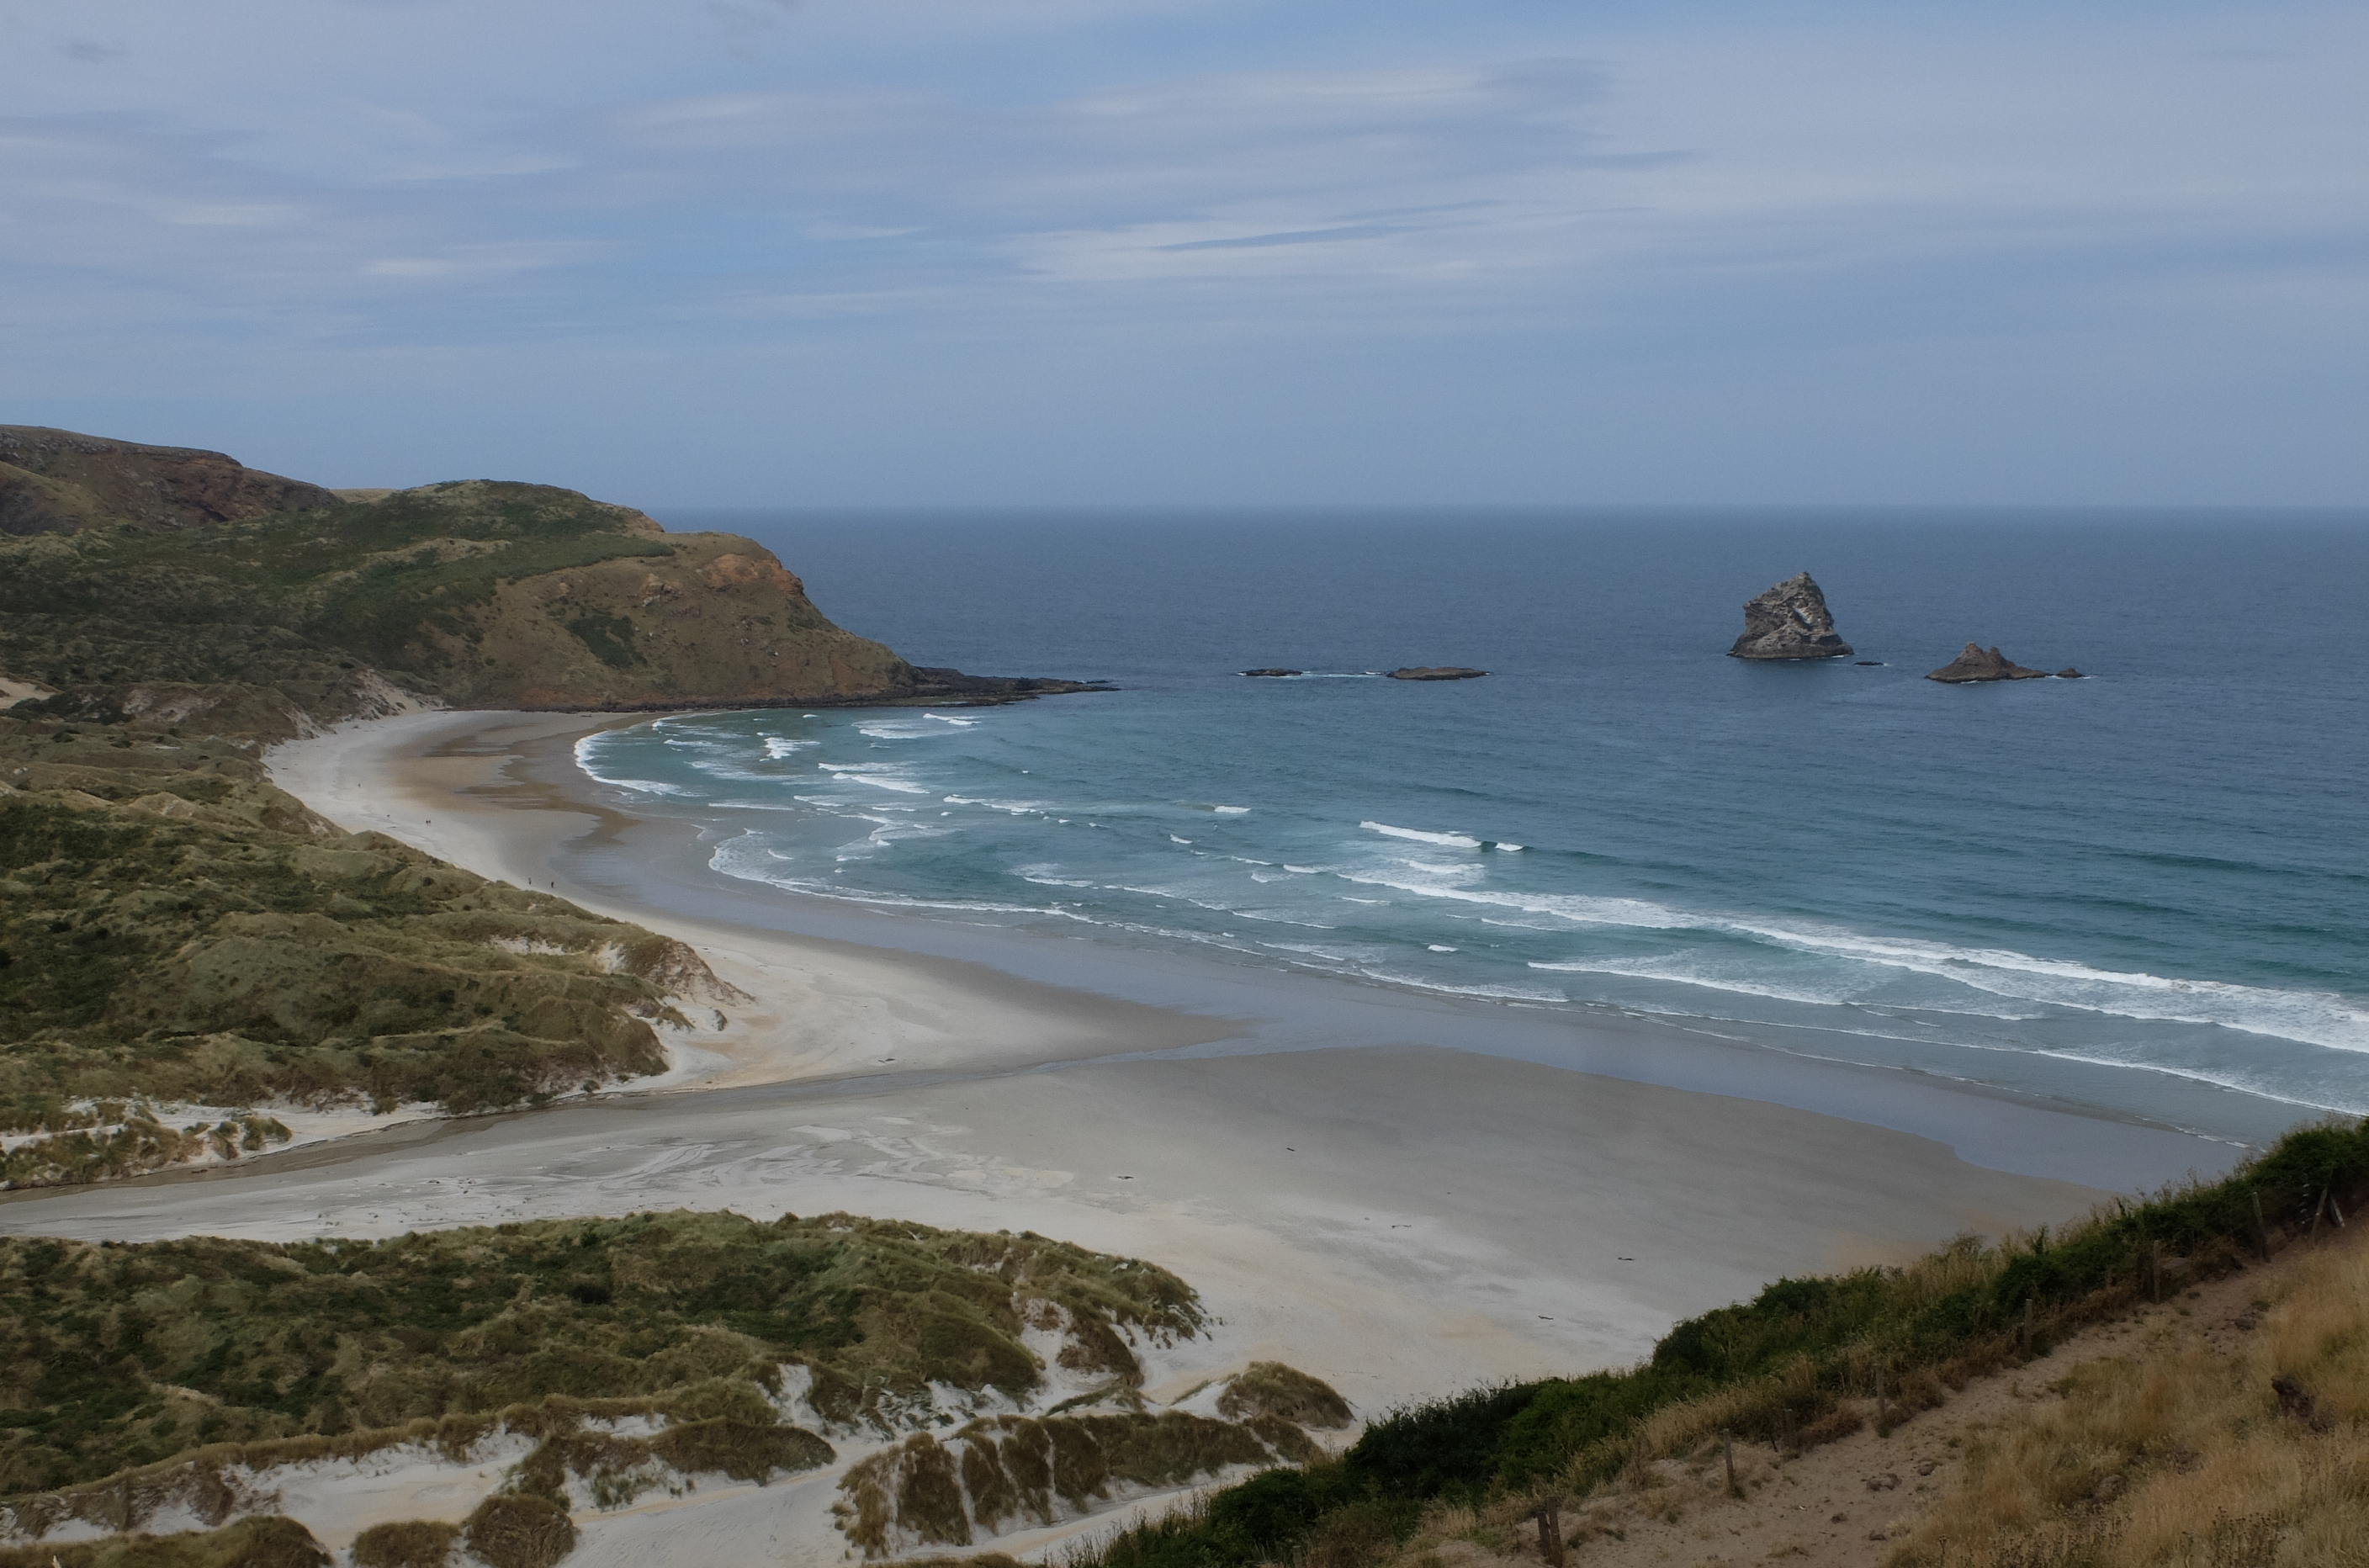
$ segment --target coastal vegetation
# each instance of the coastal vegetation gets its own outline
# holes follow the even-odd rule
[[[1187,1285],[1160,1268],[1027,1234],[984,1235],[839,1215],[762,1222],[727,1213],[671,1212],[286,1244],[201,1238],[134,1244],[0,1238],[0,1513],[21,1537],[77,1518],[125,1529],[175,1504],[219,1522],[242,1507],[239,1477],[288,1462],[355,1457],[405,1445],[459,1457],[505,1435],[531,1441],[504,1490],[556,1503],[606,1507],[702,1472],[753,1482],[828,1463],[834,1450],[817,1430],[885,1435],[1037,1398],[1047,1379],[1031,1332],[1068,1379],[1094,1382],[1127,1409],[1002,1425],[1052,1466],[1042,1477],[1017,1461],[1008,1474],[1013,1508],[1044,1507],[1047,1486],[1065,1498],[1101,1495],[1111,1478],[1179,1482],[1225,1462],[1274,1462],[1258,1429],[1306,1454],[1305,1436],[1276,1427],[1263,1404],[1243,1423],[1137,1413],[1138,1349],[1199,1334],[1204,1312]]]
[[[455,1113],[529,1104],[664,1069],[658,1027],[690,1028],[689,999],[728,1001],[695,954],[679,942],[587,912],[554,896],[492,883],[378,834],[346,835],[268,783],[249,747],[120,727],[85,729],[0,714],[0,1179],[12,1188],[128,1174],[198,1158],[235,1159],[288,1139],[274,1108],[429,1104]]]
[[[1176,1514],[1104,1539],[1070,1568],[1244,1568],[1262,1563],[1418,1563],[1443,1540],[1481,1528],[1510,1545],[1514,1525],[1552,1502],[1606,1494],[1660,1461],[1732,1440],[1813,1447],[1874,1425],[1884,1431],[1943,1402],[1974,1378],[2029,1359],[2068,1333],[2199,1280],[2259,1265],[2287,1242],[2329,1229],[2369,1191],[2369,1121],[2300,1127],[2221,1180],[2181,1184],[2144,1201],[2118,1201],[2073,1224],[1987,1243],[1967,1237],[1910,1265],[1773,1282],[1757,1299],[1680,1323],[1634,1368],[1476,1390],[1384,1414],[1337,1459],[1264,1473]],[[2278,1552],[2316,1537],[2315,1516],[2339,1495],[2354,1528],[2369,1528],[2369,1473],[2278,1451],[2294,1432],[2267,1425],[2283,1402],[2270,1375],[2311,1380],[2317,1420],[2354,1435],[2369,1417],[2369,1346],[2356,1264],[2289,1315],[2242,1379],[2202,1378],[2182,1390],[2171,1367],[2134,1366],[2089,1374],[2097,1393],[2058,1425],[1986,1460],[1983,1484],[2024,1498],[2012,1509],[1969,1502],[1954,1518],[1989,1517],[1986,1528],[1948,1537],[1948,1524],[1899,1561],[1905,1568],[2062,1568],[2188,1560],[2139,1554],[2151,1528],[2121,1514],[2100,1525],[2088,1508],[2103,1464],[2148,1486],[2176,1482],[2198,1453],[2178,1431],[2213,1427],[2223,1504],[2231,1502],[2254,1460],[2283,1471],[2244,1511],[2261,1566],[2327,1559]],[[2080,1462],[2063,1475],[2051,1467],[2078,1450]]]
[[[832,626],[768,551],[737,535],[668,533],[642,513],[552,486],[470,480],[165,532],[126,526],[0,540],[0,673],[54,691],[46,717],[151,717],[262,740],[289,738],[312,724],[393,711],[411,701],[493,707],[622,706],[910,695],[923,681],[889,650]]]

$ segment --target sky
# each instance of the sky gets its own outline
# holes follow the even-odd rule
[[[1758,4],[1658,0],[0,0],[0,420],[229,451],[249,464],[338,486],[533,478],[647,507],[1832,504],[2344,505],[2369,503],[2369,13],[2359,5],[2096,0]]]

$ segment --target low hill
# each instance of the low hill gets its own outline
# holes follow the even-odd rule
[[[996,702],[1086,688],[1075,682],[974,677],[911,665],[884,647],[832,625],[808,600],[800,580],[754,541],[725,533],[670,534],[645,514],[548,486],[467,480],[349,500],[304,486],[301,508],[167,530],[120,522],[0,541],[0,675],[57,693],[44,712],[59,717],[148,719],[270,741],[347,717],[375,715],[417,704],[522,709],[658,710],[689,707]]]
[[[69,533],[91,528],[129,526],[146,531],[168,531],[329,504],[337,498],[320,486],[246,468],[226,454],[204,450],[146,445],[40,427],[0,426],[0,534]]]

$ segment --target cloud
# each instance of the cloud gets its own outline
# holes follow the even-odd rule
[[[1438,348],[1561,338],[1612,352],[1727,355],[1738,376],[1933,338],[2146,331],[2208,318],[2272,334],[2327,320],[2329,259],[2364,238],[2363,171],[2350,151],[2369,27],[2337,8],[2133,16],[2097,6],[1934,20],[1848,5],[1826,21],[1459,13],[1438,7],[1333,9],[1238,0],[733,0],[674,10],[625,0],[266,8],[231,0],[200,17],[175,0],[109,0],[120,46],[35,30],[0,68],[0,293],[11,383],[87,373],[109,342],[132,358],[186,334],[270,362],[324,346],[425,353],[600,342],[657,363],[830,352],[861,341],[877,364],[926,364],[957,342],[1029,357],[1056,343],[1147,364],[1223,342],[1270,366],[1319,341],[1405,355],[1413,381]],[[56,50],[107,70],[60,70]]]

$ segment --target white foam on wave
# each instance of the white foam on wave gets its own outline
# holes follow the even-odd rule
[[[922,715],[925,719],[963,727],[976,727],[979,721],[973,719],[957,717],[932,713],[926,713]]]
[[[1386,887],[1415,896],[1516,910],[1577,924],[1654,930],[1697,930],[1740,938],[1800,954],[1921,974],[2005,999],[2146,1021],[2214,1026],[2369,1055],[2369,1009],[2356,999],[2331,992],[2283,991],[2232,983],[2100,969],[2076,961],[2042,958],[2006,949],[1964,948],[1920,939],[1870,937],[1848,930],[1696,913],[1638,899],[1460,887],[1380,871],[1338,872],[1347,881]],[[1698,977],[1688,982],[1739,990],[1743,983]]]
[[[1398,827],[1368,820],[1359,823],[1361,829],[1398,839],[1425,842],[1442,846],[1477,850],[1482,847],[1482,841],[1459,832],[1436,832]]]
[[[766,755],[770,760],[780,760],[789,756],[795,751],[818,746],[820,741],[803,738],[782,737],[767,737],[763,743]]]
[[[1700,986],[1732,993],[1815,1005],[1841,1005],[1853,1001],[1849,987],[1833,987],[1813,990],[1711,975],[1677,958],[1663,959],[1530,961],[1527,967],[1546,972],[1596,974],[1642,979]]]
[[[699,792],[681,785],[632,777],[602,771],[602,754],[614,744],[612,738],[621,737],[629,731],[601,731],[579,738],[571,750],[578,771],[596,783],[657,796],[696,798]]]
[[[1013,875],[1034,884],[1091,889],[1097,885],[1093,881],[1066,877],[1057,875],[1063,868],[1054,864],[1035,864],[1014,868]]]
[[[1565,1002],[1568,999],[1562,992],[1501,985],[1459,985],[1374,968],[1359,971],[1365,978],[1384,983],[1433,993],[1480,998],[1490,1000],[1556,1003]]]
[[[978,806],[1015,815],[1040,814],[1049,809],[1048,803],[1030,801],[1006,801],[978,797],[967,797],[956,795],[945,795],[940,798],[949,805]]]
[[[924,795],[932,794],[931,787],[906,779],[886,774],[850,773],[840,775],[841,782],[860,784],[907,795]]]
[[[944,735],[946,731],[933,729],[923,721],[870,720],[857,724],[854,727],[859,734],[876,740],[912,740],[935,738]],[[970,721],[945,720],[949,723],[966,723]],[[925,719],[937,715],[924,715]]]

